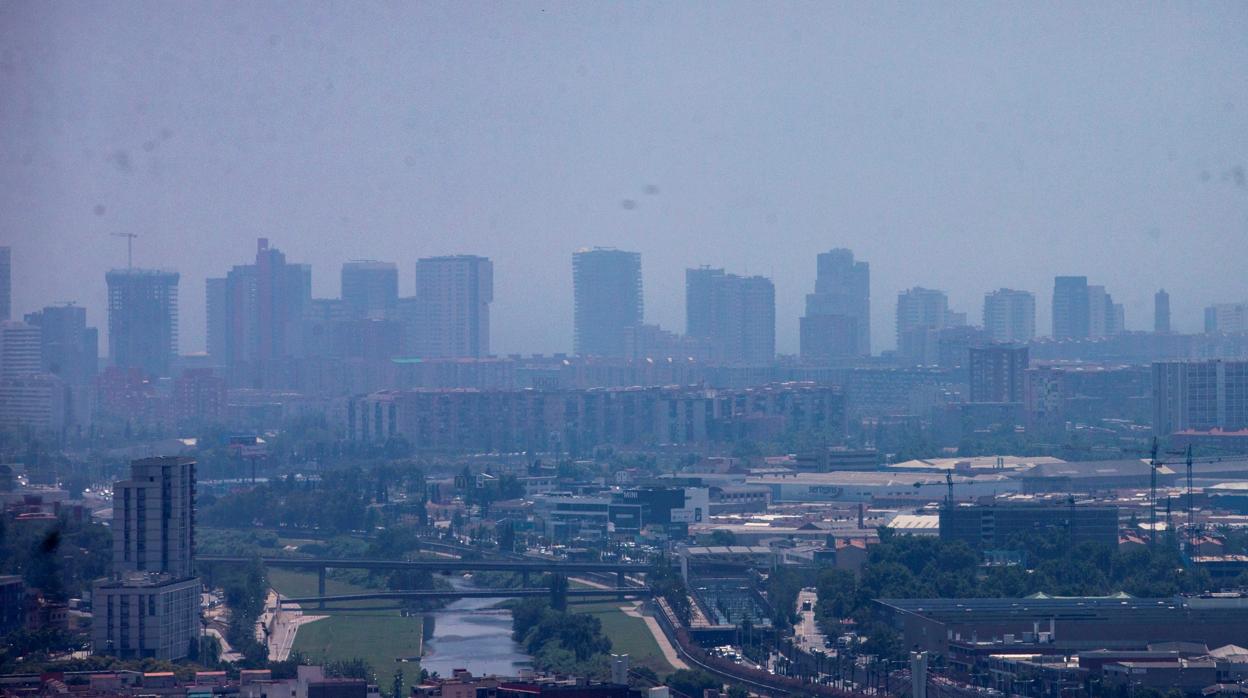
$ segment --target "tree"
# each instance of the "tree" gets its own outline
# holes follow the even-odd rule
[[[667,686],[687,696],[702,696],[706,689],[720,689],[721,683],[714,676],[704,671],[681,669],[669,675],[665,682]]]
[[[649,667],[645,666],[638,666],[630,670],[629,685],[635,688],[647,689],[661,684],[661,681],[655,671]]]
[[[361,658],[356,657],[349,659],[329,662],[324,665],[325,673],[330,676],[340,678],[355,678],[373,681],[373,669],[367,661]]]
[[[720,546],[731,546],[736,545],[736,535],[730,530],[726,530],[722,529],[713,531],[710,538],[711,545]]]

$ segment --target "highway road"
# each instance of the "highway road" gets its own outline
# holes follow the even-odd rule
[[[796,604],[796,610],[801,620],[794,627],[795,640],[801,650],[810,653],[817,649],[821,652],[825,651],[826,638],[819,629],[816,618],[817,591],[813,588],[804,588],[799,592]]]

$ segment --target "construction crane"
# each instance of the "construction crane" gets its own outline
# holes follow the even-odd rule
[[[1244,457],[1234,457],[1212,456],[1196,458],[1193,453],[1193,447],[1189,444],[1185,449],[1166,451],[1165,454],[1171,456],[1182,456],[1186,466],[1186,493],[1187,525],[1191,536],[1195,539],[1194,500],[1194,463],[1220,463],[1226,461],[1242,461]],[[1158,440],[1154,438],[1149,454],[1149,462],[1151,470],[1150,485],[1150,505],[1152,509],[1151,523],[1155,526],[1150,540],[1155,540],[1156,535],[1155,528],[1157,514],[1156,509],[1156,486],[1159,469],[1167,464],[1158,459],[1159,448]]]
[[[127,269],[132,270],[132,248],[133,240],[138,237],[136,233],[113,232],[110,236],[127,238]]]
[[[945,483],[947,490],[946,498],[945,502],[946,506],[952,507],[954,502],[953,481],[953,472],[948,469],[945,473]],[[919,481],[912,484],[916,490],[926,486],[938,485],[938,482],[925,482]]]

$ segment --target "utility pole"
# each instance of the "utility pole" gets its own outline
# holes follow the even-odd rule
[[[1187,502],[1187,521],[1189,537],[1191,541],[1195,542],[1196,538],[1193,507],[1193,448],[1190,443],[1186,449]]]
[[[131,233],[123,233],[115,232],[110,234],[115,237],[122,237],[127,239],[127,269],[132,271],[132,248],[133,240],[138,237],[137,234]]]
[[[1069,512],[1068,517],[1068,543],[1073,551],[1075,543],[1075,514],[1076,500],[1073,492],[1068,495]]]
[[[1160,464],[1157,459],[1158,451],[1158,439],[1154,437],[1150,454],[1150,546],[1155,548],[1157,533],[1157,505],[1156,507],[1157,470]]]

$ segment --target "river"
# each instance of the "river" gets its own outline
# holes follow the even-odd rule
[[[512,619],[510,611],[490,608],[503,599],[458,599],[445,608],[425,616],[426,637],[421,667],[442,677],[450,677],[454,668],[466,669],[478,676],[484,675],[517,676],[522,668],[530,667],[530,657],[511,639]],[[471,582],[454,576],[450,581],[456,589],[476,588]]]

